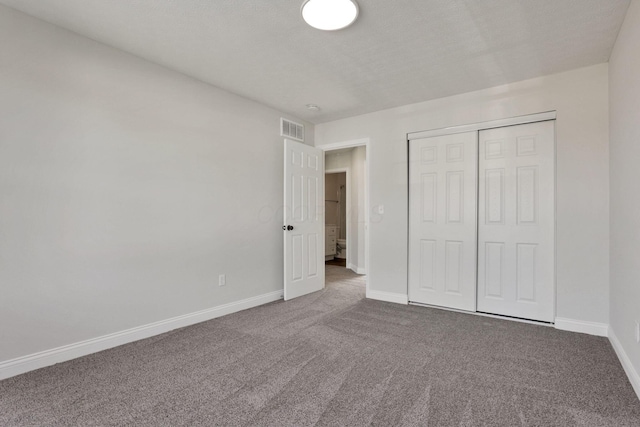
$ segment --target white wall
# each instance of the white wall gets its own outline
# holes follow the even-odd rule
[[[622,347],[635,371],[636,391],[640,396],[640,345],[635,340],[635,322],[640,321],[640,192],[638,186],[640,182],[640,56],[637,51],[640,44],[640,2],[631,2],[630,6],[610,59],[610,121],[611,159],[610,168],[611,190],[611,277],[611,331]]]
[[[325,153],[325,170],[342,169],[349,169],[351,166],[351,160],[352,150],[336,150],[334,151],[329,151]]]
[[[13,358],[258,295],[283,289],[282,219],[278,209],[283,205],[283,138],[279,136],[279,112],[0,6],[0,265],[0,362]],[[227,273],[227,287],[217,287],[217,276]],[[313,137],[313,128],[308,124],[307,135]]]
[[[344,185],[346,190],[346,172],[340,173],[331,173],[325,175],[325,224],[329,224],[339,226],[346,223],[346,210],[341,209],[340,204],[334,202],[339,200],[338,193],[341,185]],[[339,236],[344,232],[343,230],[339,230]]]
[[[352,265],[352,269],[361,274],[365,273],[366,269],[365,254],[365,174],[366,148],[363,146],[358,146],[352,150],[352,163],[351,167],[352,175],[351,212],[350,216],[351,224],[351,230],[353,230],[351,247],[353,248],[350,261]]]
[[[608,253],[609,236],[608,119],[608,64],[602,64],[559,74],[515,83],[484,90],[382,111],[342,120],[316,125],[316,146],[363,138],[370,138],[369,166],[371,171],[370,202],[372,209],[384,204],[384,216],[371,211],[369,285],[372,290],[407,295],[407,151],[406,134],[410,132],[485,121],[553,110],[557,111],[557,317],[608,324],[609,317],[609,276]]]

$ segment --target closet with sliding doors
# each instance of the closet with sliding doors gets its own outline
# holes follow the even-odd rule
[[[553,323],[555,312],[555,112],[551,112],[487,123],[409,134],[409,302]]]

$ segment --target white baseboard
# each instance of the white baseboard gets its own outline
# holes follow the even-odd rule
[[[360,268],[354,264],[349,264],[347,268],[360,275],[366,274],[366,272],[364,268]]]
[[[125,344],[167,332],[179,328],[195,324],[278,300],[283,297],[283,291],[280,290],[188,314],[187,314],[87,340],[36,353],[2,362],[0,362],[0,380],[41,368]]]
[[[556,317],[554,323],[556,329],[567,331],[582,333],[598,336],[607,337],[609,328],[608,324],[586,321],[564,318]]]
[[[408,295],[406,294],[392,293],[380,291],[367,290],[366,297],[372,299],[389,302],[407,305],[408,303]]]
[[[609,339],[628,377],[630,382],[638,397],[640,400],[640,375],[633,365],[630,358],[626,353],[624,349],[614,333],[613,329],[609,328]]]

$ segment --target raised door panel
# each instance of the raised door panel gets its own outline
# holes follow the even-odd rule
[[[444,292],[450,294],[461,295],[463,287],[462,281],[464,274],[463,253],[464,242],[460,241],[445,241],[445,271]]]
[[[504,248],[505,244],[502,242],[485,242],[484,247],[484,251],[481,250],[484,256],[484,275],[483,279],[485,283],[484,291],[481,297],[493,299],[504,300],[504,295],[503,291],[504,287],[503,279],[504,275]]]
[[[554,121],[543,122],[486,130],[479,132],[479,150],[482,154],[479,161],[479,176],[483,178],[479,185],[478,272],[478,311],[515,317],[550,322],[554,320],[555,268],[555,153]]]
[[[418,283],[421,291],[433,292],[437,290],[435,284],[436,282],[436,241],[431,239],[420,240],[419,277]]]
[[[419,139],[410,142],[410,205],[409,296],[410,301],[471,311],[475,311],[476,271],[476,251],[477,131],[459,134]]]
[[[421,212],[421,223],[436,223],[437,219],[437,173],[425,173],[421,174],[420,185],[421,189],[420,193],[422,209]]]
[[[451,171],[446,173],[446,187],[445,191],[446,199],[446,222],[450,224],[458,224],[463,223],[464,219],[464,171]]]

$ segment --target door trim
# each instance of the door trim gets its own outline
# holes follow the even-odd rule
[[[489,121],[455,126],[422,131],[407,133],[407,139],[408,141],[430,137],[484,130],[494,128],[504,127],[531,123],[551,120],[555,120],[557,115],[556,110],[546,112]]]
[[[315,147],[324,151],[325,156],[327,152],[345,148],[364,146],[366,151],[365,162],[365,196],[364,200],[365,208],[364,216],[365,226],[365,268],[366,298],[371,298],[370,270],[371,266],[370,259],[370,212],[371,176],[370,172],[371,158],[372,155],[371,150],[370,138],[362,138],[337,142]]]

